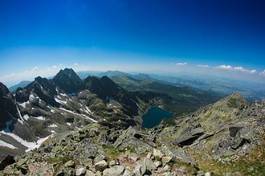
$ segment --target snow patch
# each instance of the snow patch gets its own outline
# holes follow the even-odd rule
[[[46,119],[42,116],[37,116],[39,117],[32,117],[38,120],[44,120]]]
[[[29,97],[29,101],[34,101],[35,99],[39,99],[39,97],[34,95],[32,92]]]
[[[24,108],[26,108],[26,105],[29,104],[29,101],[25,101],[27,102],[20,103],[19,105]]]
[[[53,109],[49,110],[53,113],[56,111]]]
[[[24,115],[23,118],[24,120],[28,120],[30,118],[28,114]]]
[[[97,121],[83,114],[79,114],[69,110],[62,108],[58,108],[64,111],[75,115],[80,116],[86,119],[90,120],[95,123],[97,122]]]
[[[4,141],[0,140],[0,147],[6,147],[12,149],[16,149],[16,147]]]
[[[27,152],[32,150],[36,148],[39,148],[42,143],[50,137],[51,136],[48,136],[44,138],[39,138],[37,142],[29,142],[25,140],[13,133],[8,133],[4,131],[0,131],[0,135],[1,134],[7,135],[11,137],[15,140],[20,143],[24,146],[28,148],[26,151]]]
[[[54,128],[58,127],[56,124],[52,124],[47,127]]]
[[[71,126],[71,123],[67,122],[66,124],[69,126]]]
[[[64,97],[68,97],[68,95],[64,93],[60,93],[60,95]]]
[[[64,101],[57,98],[55,98],[55,101],[58,103],[63,104],[67,104],[67,101]]]
[[[20,111],[17,105],[16,104],[16,108],[18,112],[19,116],[19,117],[18,121],[23,124],[23,120],[24,120],[21,115]]]
[[[92,114],[92,111],[86,106],[85,105],[86,111],[90,114]]]

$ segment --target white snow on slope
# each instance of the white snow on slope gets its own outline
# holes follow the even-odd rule
[[[92,112],[86,105],[85,107],[86,111],[88,114],[92,114]]]
[[[19,117],[18,121],[23,124],[24,119],[23,118],[21,115],[20,111],[17,105],[16,104],[16,108],[18,112],[19,116]]]
[[[40,98],[32,93],[31,93],[29,97],[29,101],[39,100]]]
[[[36,148],[39,148],[42,143],[50,137],[51,136],[48,136],[44,138],[39,138],[37,142],[29,142],[16,135],[16,134],[3,131],[0,131],[0,135],[1,134],[7,135],[11,137],[15,140],[20,143],[27,148],[29,148],[25,151],[27,152],[32,150]]]
[[[57,98],[55,98],[55,101],[58,103],[63,104],[67,104],[67,102],[59,99]]]
[[[69,110],[62,108],[58,108],[64,111],[75,115],[80,116],[87,119],[92,121],[92,122],[96,123],[97,121],[83,114],[79,114]]]
[[[51,128],[59,127],[55,124],[50,124],[52,125],[47,126]]]
[[[60,95],[64,97],[68,97],[68,95],[64,93],[60,93]]]
[[[4,141],[0,140],[0,147],[6,147],[12,149],[16,149],[16,147]]]
[[[49,110],[53,113],[56,111],[53,109]]]
[[[29,104],[29,101],[28,101],[18,104],[24,108],[26,108],[26,105]]]
[[[23,117],[24,120],[28,120],[30,118],[28,114],[25,114]]]
[[[42,116],[37,116],[39,117],[31,117],[36,119],[39,120],[44,120],[46,119]]]

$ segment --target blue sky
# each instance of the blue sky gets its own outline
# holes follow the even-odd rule
[[[166,0],[22,0],[2,0],[0,4],[0,81],[11,84],[21,79],[28,79],[39,74],[44,76],[54,74],[57,70],[66,66],[74,67],[78,70],[102,70],[115,69],[125,71],[160,72],[167,71],[171,73],[188,70],[193,73],[198,71],[208,73],[209,69],[216,74],[233,74],[237,77],[262,80],[265,75],[265,24],[265,2],[261,0]]]

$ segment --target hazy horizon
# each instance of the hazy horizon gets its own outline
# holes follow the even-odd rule
[[[207,0],[201,2],[180,0],[174,1],[169,0],[163,1],[102,0],[96,1],[71,0],[61,1],[37,1],[29,0],[23,1],[13,0],[0,2],[0,57],[1,61],[0,72],[0,81],[6,84],[11,85],[24,80],[31,80],[37,76],[50,77],[63,68],[69,67],[79,71],[101,71],[116,70],[126,72],[135,72],[161,74],[166,74],[174,76],[187,75],[204,77],[209,76],[218,78],[231,79],[256,83],[265,83],[265,55],[264,36],[265,26],[264,22],[265,13],[263,9],[265,2],[253,3],[246,1],[213,1]]]

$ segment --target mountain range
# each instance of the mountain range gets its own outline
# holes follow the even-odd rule
[[[126,176],[143,175],[261,175],[265,173],[264,129],[265,123],[265,103],[261,101],[249,102],[237,93],[225,97],[221,94],[213,91],[207,91],[187,86],[179,85],[156,79],[144,74],[133,75],[120,72],[110,72],[95,76],[89,75],[82,80],[73,69],[61,70],[51,79],[36,77],[34,81],[11,92],[4,84],[0,83],[0,174],[9,175],[92,175],[121,175]],[[152,106],[160,107],[173,113],[173,118],[167,121],[163,121],[157,126],[147,129],[142,127],[142,116]]]

